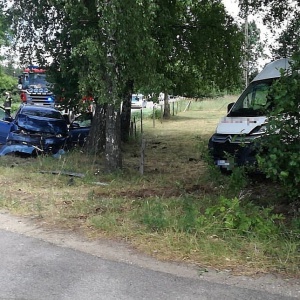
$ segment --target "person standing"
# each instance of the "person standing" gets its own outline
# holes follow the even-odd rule
[[[11,110],[12,99],[9,92],[7,92],[5,93],[6,97],[5,95],[4,106],[5,111],[9,116],[11,112]]]

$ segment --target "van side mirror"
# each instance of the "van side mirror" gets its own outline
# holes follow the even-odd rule
[[[229,103],[227,107],[227,112],[229,112],[234,104],[236,103],[234,102],[230,103]]]

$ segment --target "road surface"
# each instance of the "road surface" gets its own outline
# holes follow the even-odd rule
[[[74,300],[111,299],[209,299],[275,299],[279,300],[300,298],[300,286],[296,281],[279,279],[272,276],[257,279],[206,272],[202,274],[200,269],[190,266],[158,262],[151,258],[141,255],[119,243],[104,241],[89,241],[75,236],[71,233],[47,231],[37,227],[24,219],[13,217],[5,213],[0,213],[0,300],[8,299],[27,300],[70,299]]]

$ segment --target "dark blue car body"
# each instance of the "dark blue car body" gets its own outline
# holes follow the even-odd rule
[[[54,108],[35,105],[21,105],[14,119],[7,115],[1,107],[0,112],[0,145],[1,143],[0,155],[5,155],[11,153],[24,153],[30,155],[44,153],[50,153],[55,154],[61,149],[70,148],[74,142],[73,138],[77,138],[77,134],[73,137],[72,129],[70,130],[66,121],[59,111]],[[81,133],[81,139],[85,139],[89,132],[87,128]],[[84,133],[86,136],[82,137]],[[78,131],[81,128],[77,128]]]
[[[0,108],[0,145],[2,145],[6,143],[6,140],[9,132],[10,132],[12,125],[12,118],[7,114],[3,108]]]
[[[69,127],[69,131],[68,146],[71,147],[78,146],[82,147],[85,143],[90,130],[92,118],[90,114],[81,114],[77,116],[72,124],[71,123]]]

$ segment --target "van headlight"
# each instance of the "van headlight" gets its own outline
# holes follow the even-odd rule
[[[266,133],[267,129],[266,125],[261,125],[263,126],[259,126],[255,128],[254,128],[250,134],[253,135],[261,135]]]

